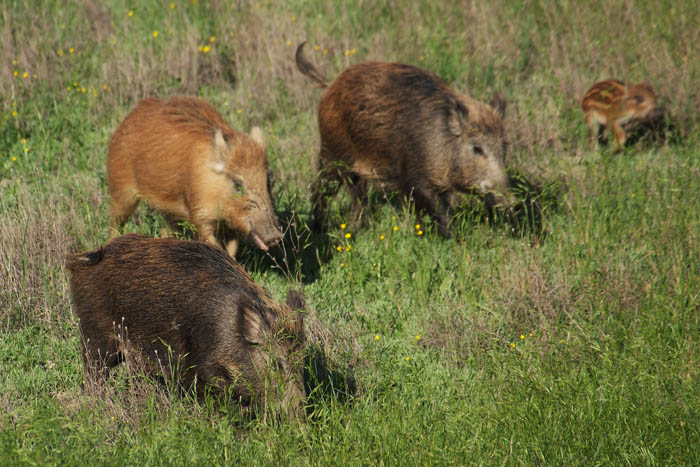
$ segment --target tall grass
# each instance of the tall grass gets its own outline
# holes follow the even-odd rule
[[[697,331],[700,326],[700,235],[699,81],[700,4],[674,1],[449,2],[193,1],[137,2],[74,0],[60,2],[7,0],[0,5],[0,306],[0,460],[3,464],[54,463],[438,464],[697,464],[700,438]],[[193,94],[211,101],[236,129],[263,126],[268,141],[275,204],[288,233],[285,248],[268,256],[244,247],[241,258],[254,276],[279,301],[290,287],[303,288],[309,307],[308,334],[314,349],[330,361],[326,383],[309,397],[306,424],[243,418],[232,409],[182,395],[130,369],[119,369],[105,386],[85,386],[78,331],[71,308],[63,259],[69,252],[93,248],[107,241],[106,148],[112,131],[140,98]],[[305,39],[309,57],[332,78],[347,66],[365,60],[403,61],[436,71],[459,90],[486,102],[495,91],[506,95],[510,169],[531,206],[519,231],[472,205],[455,218],[456,239],[442,239],[427,218],[418,230],[410,208],[382,202],[363,229],[343,228],[349,200],[342,196],[332,206],[337,226],[326,236],[309,235],[311,166],[320,145],[315,113],[321,92],[295,70],[294,48]],[[589,147],[579,99],[593,82],[610,77],[653,85],[669,113],[672,137],[660,144],[639,143],[618,155]],[[161,216],[142,207],[125,229],[155,235],[163,224]]]

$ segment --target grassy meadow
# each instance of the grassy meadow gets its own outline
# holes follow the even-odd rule
[[[199,464],[287,465],[464,465],[700,465],[700,57],[700,2],[668,0],[518,1],[255,1],[5,0],[0,3],[0,419],[0,464],[184,465]],[[246,131],[259,124],[267,136],[275,206],[288,235],[283,248],[266,255],[247,246],[238,258],[275,300],[283,300],[289,287],[302,289],[308,304],[308,340],[327,355],[335,383],[315,387],[308,399],[306,423],[242,417],[233,406],[197,399],[125,367],[117,369],[106,386],[85,383],[76,317],[72,314],[64,258],[69,253],[98,247],[107,241],[108,201],[105,170],[108,141],[115,128],[141,97],[191,95],[210,100],[234,128]],[[418,228],[411,210],[398,203],[380,203],[364,228],[356,228],[348,221],[349,196],[340,196],[332,205],[333,226],[326,236],[309,236],[311,165],[320,144],[315,112],[321,92],[295,69],[294,50],[307,39],[306,55],[332,78],[351,64],[367,60],[402,61],[439,73],[456,89],[486,102],[495,91],[507,98],[508,165],[528,206],[519,228],[489,217],[475,199],[456,215],[456,238],[441,238],[426,218]],[[592,82],[612,78],[652,84],[668,112],[669,129],[662,143],[642,139],[620,153],[591,147],[579,101]],[[123,230],[157,236],[165,222],[161,216],[142,206]]]

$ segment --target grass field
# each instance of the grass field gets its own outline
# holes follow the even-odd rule
[[[0,464],[273,464],[700,465],[700,106],[699,3],[690,1],[417,1],[176,1],[6,0],[0,3],[0,430]],[[234,408],[198,400],[123,367],[105,386],[84,385],[78,328],[72,312],[63,260],[67,253],[96,247],[107,241],[106,150],[111,133],[140,98],[183,94],[207,98],[237,130],[259,125],[266,132],[276,208],[289,234],[284,250],[268,256],[246,247],[240,256],[255,280],[281,301],[290,287],[302,289],[309,305],[309,340],[326,352],[333,372],[357,383],[353,397],[320,388],[309,400],[307,423],[241,418]],[[327,236],[309,236],[311,162],[320,145],[315,112],[321,92],[295,70],[295,46],[308,39],[307,55],[332,78],[349,65],[366,60],[403,61],[437,72],[458,90],[486,102],[497,91],[508,99],[506,122],[510,150],[506,164],[532,188],[536,220],[513,233],[502,221],[489,222],[479,207],[463,210],[455,221],[457,238],[442,239],[427,221],[417,230],[413,214],[398,204],[381,204],[364,229],[344,228],[350,200],[342,196],[332,205],[334,226]],[[611,77],[653,85],[667,109],[671,127],[665,143],[639,142],[619,154],[590,147],[579,100],[593,82]],[[162,216],[141,207],[124,231],[157,235],[163,224]]]

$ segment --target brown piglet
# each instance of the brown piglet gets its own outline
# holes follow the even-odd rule
[[[333,196],[343,183],[347,183],[351,192],[356,218],[368,204],[367,187],[369,182],[383,190],[398,191],[405,199],[413,198],[418,209],[428,212],[437,222],[438,231],[448,237],[451,233],[449,226],[456,193],[474,191],[483,194],[490,205],[512,205],[509,193],[510,182],[505,169],[505,143],[503,121],[506,102],[497,95],[489,106],[452,90],[442,78],[431,72],[403,63],[365,62],[349,67],[329,83],[321,71],[303,56],[303,42],[296,51],[296,65],[302,73],[325,88],[319,104],[318,117],[321,140],[316,179],[312,187],[314,208],[314,230],[320,230],[324,227],[327,198]]]
[[[596,83],[588,90],[581,103],[589,130],[589,141],[598,144],[606,127],[614,136],[617,151],[622,149],[627,138],[627,130],[645,121],[652,121],[659,118],[661,111],[657,103],[657,96],[650,86],[644,83],[629,85],[617,80],[610,79]]]
[[[303,298],[296,292],[290,292],[286,304],[278,304],[271,300],[236,261],[220,249],[199,241],[184,241],[171,238],[155,239],[135,234],[117,237],[99,250],[69,256],[67,261],[74,312],[79,319],[85,369],[95,371],[99,378],[106,378],[111,368],[126,360],[128,365],[140,361],[148,371],[159,372],[172,377],[186,388],[194,387],[201,394],[207,387],[219,393],[230,391],[245,406],[261,406],[273,400],[278,412],[294,416],[301,415],[304,395],[303,380],[304,336],[302,311],[296,311],[304,306]]]
[[[142,100],[117,128],[110,142],[107,168],[111,207],[110,229],[112,239],[118,234],[119,228],[133,212],[142,198],[153,208],[166,214],[169,220],[185,220],[193,224],[202,240],[218,246],[217,236],[227,238],[226,251],[235,258],[239,237],[249,237],[260,249],[265,250],[280,241],[282,237],[272,203],[268,183],[268,166],[264,137],[261,129],[254,126],[249,136],[228,126],[217,111],[204,100],[186,97],[178,97],[167,100],[153,98]],[[233,231],[233,235],[226,235],[227,231]]]

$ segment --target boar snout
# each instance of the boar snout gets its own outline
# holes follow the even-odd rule
[[[256,221],[252,222],[250,230],[249,237],[257,247],[264,251],[268,251],[272,247],[278,244],[283,239],[283,234],[278,223],[276,218],[269,208],[263,208],[257,217]]]
[[[282,232],[278,228],[274,227],[270,229],[266,234],[262,235],[255,231],[251,231],[250,237],[257,247],[266,252],[272,247],[278,244],[282,240],[283,236]]]

